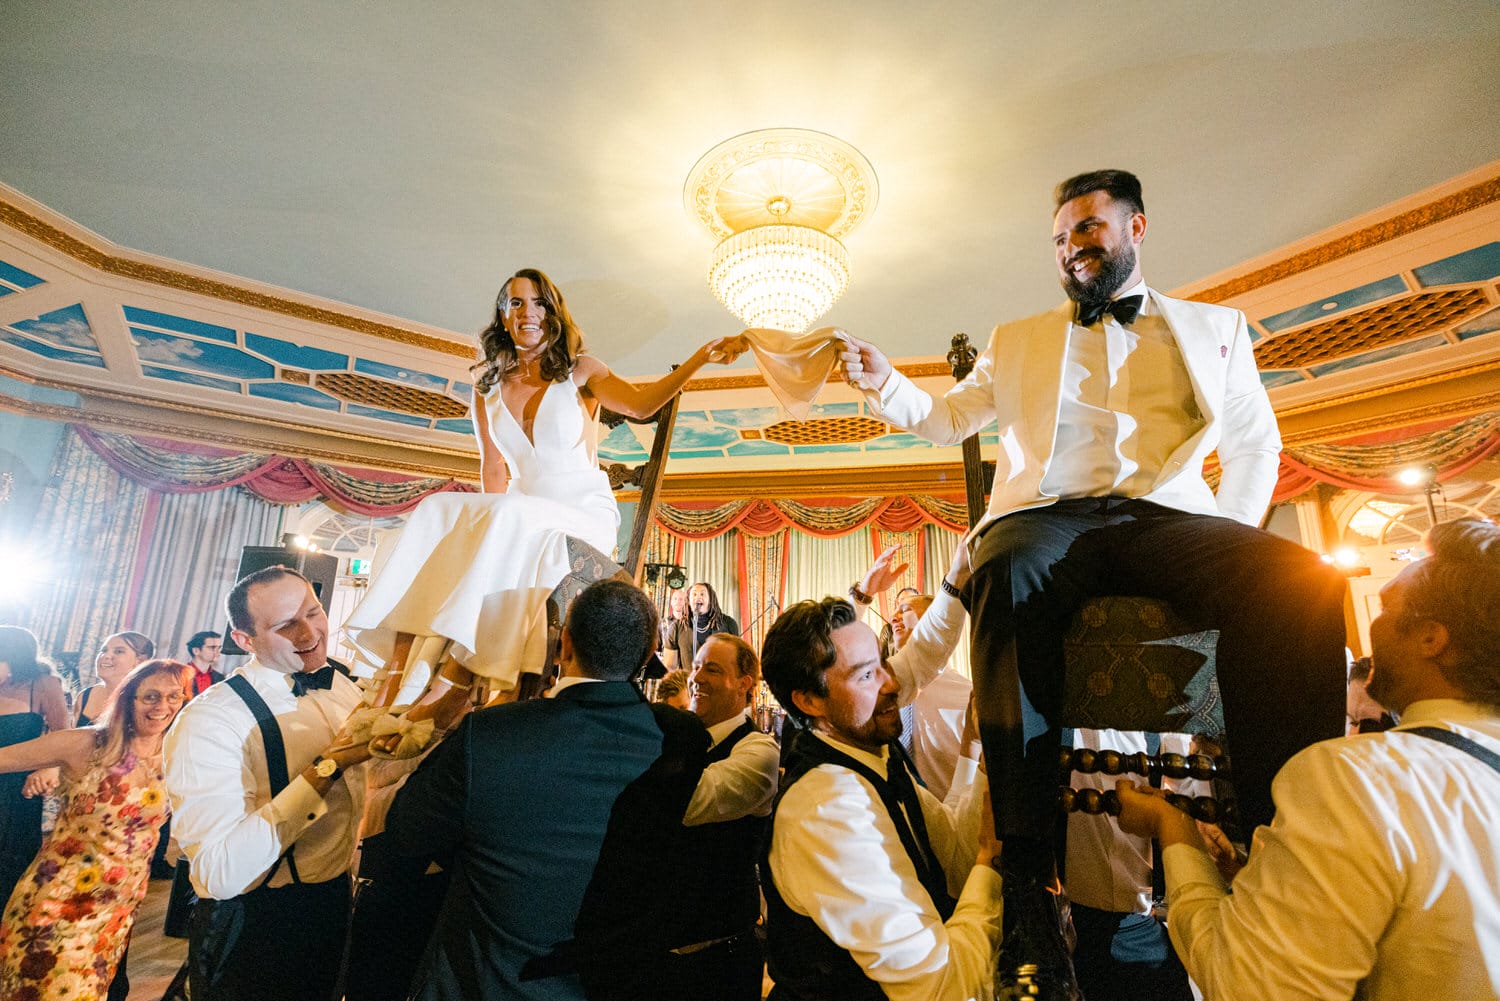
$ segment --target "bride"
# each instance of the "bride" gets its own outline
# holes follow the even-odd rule
[[[526,268],[508,279],[499,292],[493,321],[481,334],[482,351],[471,410],[480,450],[482,494],[443,493],[422,500],[345,627],[349,640],[375,663],[393,666],[386,688],[396,683],[414,642],[435,637],[448,645],[441,680],[464,690],[471,674],[486,678],[501,692],[514,686],[521,671],[540,669],[546,649],[546,597],[568,570],[566,537],[578,537],[608,556],[615,548],[620,518],[608,479],[597,463],[598,411],[601,406],[640,420],[655,414],[706,362],[731,363],[748,347],[743,335],[708,341],[666,377],[642,386],[626,382],[588,352],[557,286],[539,270]],[[376,705],[395,697],[395,691],[383,691]]]

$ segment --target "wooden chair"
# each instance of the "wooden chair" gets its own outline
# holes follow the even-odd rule
[[[612,488],[617,491],[628,485],[641,489],[628,546],[620,565],[639,583],[644,560],[645,540],[656,509],[660,501],[659,492],[674,430],[680,396],[674,396],[652,417],[637,421],[606,409],[601,411],[600,421],[612,430],[626,421],[642,424],[655,420],[656,426],[647,461],[639,466],[627,466],[617,462],[603,467],[609,477]]]

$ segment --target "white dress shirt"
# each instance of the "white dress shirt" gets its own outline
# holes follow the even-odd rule
[[[290,676],[251,660],[235,672],[247,678],[275,716],[285,747],[289,785],[272,798],[262,737],[249,706],[227,683],[213,686],[184,707],[165,739],[165,773],[173,814],[173,834],[188,855],[194,890],[202,897],[226,900],[258,887],[274,865],[270,887],[292,883],[289,866],[277,862],[291,844],[300,880],[315,884],[348,872],[363,804],[365,780],[361,766],[348,769],[331,786],[325,799],[299,774],[332,742],[348,716],[362,702],[359,688],[335,670],[331,688],[293,696]]]
[[[1094,328],[1072,322],[1069,327],[1053,457],[1041,484],[1042,492],[1060,497],[1107,496],[1143,496],[1151,491],[1159,475],[1178,448],[1201,429],[1203,422],[1185,364],[1171,331],[1152,300],[1146,283],[1141,280],[1115,298],[1143,297],[1142,308],[1131,326],[1123,326],[1107,312]]]
[[[1066,889],[1070,900],[1081,905],[1113,913],[1138,914],[1151,912],[1153,900],[1153,852],[1151,840],[1124,833],[1110,816],[1079,813],[1067,816]],[[1136,731],[1079,729],[1074,731],[1074,748],[1111,749],[1127,754],[1147,752],[1146,733]],[[1070,785],[1075,789],[1113,790],[1119,776],[1073,771]],[[1161,753],[1190,753],[1190,738],[1187,734],[1161,734]],[[1163,779],[1163,788],[1195,795],[1172,779]],[[1131,775],[1131,779],[1142,785],[1149,781],[1145,776]]]
[[[755,730],[738,740],[724,760],[711,763],[705,769],[684,815],[683,823],[688,826],[731,821],[747,816],[765,817],[770,814],[778,785],[780,756],[779,745],[771,735]],[[748,710],[708,728],[714,748],[750,718]]]
[[[1302,751],[1285,765],[1273,783],[1277,812],[1272,825],[1257,829],[1249,864],[1236,878],[1230,895],[1206,854],[1184,845],[1169,846],[1164,853],[1168,890],[1170,935],[1193,980],[1212,998],[1341,999],[1500,999],[1500,774],[1466,753],[1430,738],[1402,732],[1411,725],[1441,725],[1500,753],[1500,719],[1492,707],[1434,699],[1409,705],[1397,730],[1327,740]]]
[[[891,1001],[991,998],[993,969],[1001,935],[1001,877],[991,866],[974,866],[982,796],[976,788],[977,763],[965,757],[956,771],[946,804],[916,786],[932,849],[947,875],[949,892],[958,899],[954,914],[944,923],[923,886],[883,803],[869,782],[848,768],[825,764],[804,775],[783,794],[772,833],[770,864],[778,891],[791,911],[810,917],[836,944],[845,949]],[[820,734],[817,735],[882,776],[886,775],[886,750],[876,755]]]
[[[940,799],[946,797],[953,771],[962,753],[961,741],[968,704],[972,691],[972,681],[952,667],[945,669],[931,682],[923,687],[912,704],[912,729],[910,747],[912,759],[929,790]]]

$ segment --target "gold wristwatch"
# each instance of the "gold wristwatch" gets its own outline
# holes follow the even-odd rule
[[[331,780],[337,779],[342,770],[334,759],[320,755],[314,759],[313,765],[315,773],[318,777]]]

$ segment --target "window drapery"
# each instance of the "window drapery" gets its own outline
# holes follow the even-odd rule
[[[298,504],[317,499],[333,499],[348,510],[367,515],[387,515],[407,512],[428,495],[446,491],[471,491],[475,488],[451,479],[421,478],[375,470],[348,468],[283,456],[227,450],[211,446],[99,431],[80,425],[72,426],[78,437],[114,470],[133,483],[166,493],[197,493],[239,486],[271,504]]]

